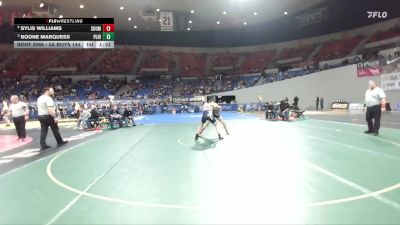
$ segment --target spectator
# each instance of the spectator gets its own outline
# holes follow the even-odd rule
[[[133,125],[131,126],[136,126],[135,121],[134,123],[133,112],[131,106],[127,105],[126,105],[124,109],[123,115],[122,119],[125,125],[128,125],[130,123]]]
[[[111,128],[114,129],[115,127],[114,128],[115,124],[114,126],[115,121],[118,122],[119,127],[121,128],[122,126],[122,121],[121,119],[122,117],[117,105],[114,105],[110,112],[109,119]]]

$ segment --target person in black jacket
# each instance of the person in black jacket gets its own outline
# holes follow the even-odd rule
[[[121,121],[122,116],[120,112],[120,110],[119,110],[117,105],[114,105],[111,110],[110,112],[109,119],[111,128],[114,129],[114,122],[117,121],[119,125],[119,127],[122,127],[122,119]]]
[[[280,116],[282,119],[283,120],[288,120],[289,118],[289,114],[290,106],[287,100],[282,100],[280,104],[280,109],[281,111]]]
[[[298,105],[299,99],[297,95],[294,97],[294,101],[293,105],[294,109],[298,110],[299,109]]]
[[[87,127],[89,128],[93,128],[93,125],[91,124],[98,122],[99,120],[99,116],[96,105],[92,105],[91,108],[90,113],[91,115],[87,121]]]
[[[132,126],[136,126],[136,125],[134,121],[133,115],[133,111],[131,107],[132,106],[126,105],[124,109],[122,120],[126,126],[131,120]]]

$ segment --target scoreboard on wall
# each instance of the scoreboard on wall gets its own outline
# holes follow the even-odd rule
[[[114,48],[114,18],[15,18],[14,23],[14,48],[88,48],[101,49],[110,48]]]

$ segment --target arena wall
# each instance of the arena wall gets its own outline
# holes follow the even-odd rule
[[[264,101],[277,101],[285,97],[288,97],[292,103],[295,94],[300,98],[299,104],[301,108],[315,108],[315,100],[316,96],[324,97],[326,107],[330,106],[331,103],[336,100],[342,99],[352,103],[363,103],[364,99],[364,94],[368,86],[368,80],[375,80],[379,86],[380,84],[380,77],[373,77],[357,78],[357,65],[351,65],[343,67],[327,70],[304,76],[258,86],[226,92],[215,94],[218,95],[236,95],[237,103],[252,103],[257,102],[257,96],[261,95]],[[400,102],[400,91],[387,91],[386,93],[389,101],[391,102],[392,108],[396,108],[397,102]]]

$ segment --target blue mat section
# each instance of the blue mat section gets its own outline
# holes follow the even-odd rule
[[[164,114],[150,115],[146,115],[135,117],[135,120],[137,124],[168,124],[191,123],[200,123],[201,118],[202,114],[200,113],[191,113],[189,114]],[[223,119],[228,121],[231,120],[238,120],[255,119],[256,117],[252,115],[243,114],[235,112],[224,112],[221,114],[223,117]]]

